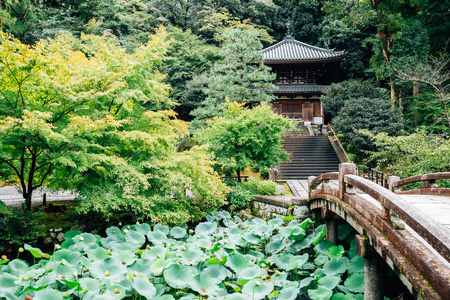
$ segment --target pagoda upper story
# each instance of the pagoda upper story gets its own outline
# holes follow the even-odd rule
[[[284,91],[299,92],[303,91],[320,92],[324,90],[328,85],[332,83],[333,76],[346,56],[346,51],[336,51],[333,49],[326,49],[314,46],[295,40],[290,34],[282,41],[265,49],[261,50],[265,64],[270,66],[277,75],[274,83],[279,87],[279,92]]]

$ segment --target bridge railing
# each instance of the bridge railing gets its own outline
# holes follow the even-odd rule
[[[411,194],[434,195],[443,195],[450,196],[450,188],[446,188],[438,187],[435,184],[436,180],[443,179],[450,179],[450,172],[443,172],[439,173],[434,173],[415,176],[410,177],[402,179],[396,176],[391,176],[389,182],[389,191],[395,191],[396,194]],[[401,191],[396,189],[403,187],[401,186],[418,182],[423,182],[423,184],[420,188],[408,190]]]
[[[357,175],[359,176],[367,179],[386,188],[390,187],[389,186],[389,182],[388,178],[393,175],[386,173],[384,173],[378,170],[365,166],[357,165]]]

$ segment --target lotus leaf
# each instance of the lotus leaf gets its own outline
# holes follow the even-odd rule
[[[325,264],[325,263],[329,261],[329,257],[325,255],[321,255],[317,256],[315,260],[314,259],[314,263],[318,266],[321,266]]]
[[[325,264],[323,268],[323,272],[327,275],[333,275],[342,274],[347,270],[348,260],[346,257],[342,257],[337,259],[335,258],[332,259]]]
[[[173,227],[170,231],[170,235],[176,239],[180,239],[186,236],[186,229],[185,229],[181,227]]]
[[[111,226],[113,227],[109,227],[106,231],[107,236],[118,240],[122,240],[123,236],[122,230],[119,228],[115,226]]]
[[[313,243],[314,239],[314,235],[312,234],[304,238],[300,241],[294,243],[293,248],[297,251],[310,247]]]
[[[170,260],[161,259],[157,259],[152,265],[150,268],[151,271],[157,276],[161,274],[167,268],[173,264],[173,261],[169,259]]]
[[[6,272],[11,274],[18,275],[27,271],[29,267],[27,263],[24,261],[19,259],[15,259],[15,260],[10,261],[8,265],[1,269],[3,271],[1,272]]]
[[[311,284],[312,283],[314,282],[314,278],[310,277],[303,279],[300,283],[300,289],[309,287]]]
[[[252,299],[263,299],[273,291],[273,284],[269,283],[266,282],[260,279],[253,279],[246,283],[242,289],[242,293],[247,295]]]
[[[175,300],[175,299],[172,295],[168,294],[164,294],[166,295],[161,295],[163,296],[157,298],[155,299],[162,300]]]
[[[307,226],[311,223],[312,223],[314,222],[310,219],[309,218],[305,219],[300,225],[300,229],[301,228],[304,230],[306,230]]]
[[[112,258],[114,258],[116,259],[124,265],[130,265],[134,263],[136,261],[137,257],[133,252],[129,251],[119,250],[121,251],[116,251],[112,252]]]
[[[57,261],[62,262],[64,259],[64,264],[68,264],[73,266],[78,265],[81,261],[81,253],[79,252],[70,251],[66,249],[61,249],[60,251],[56,251],[53,256],[52,255],[51,261]]]
[[[313,289],[308,290],[308,294],[311,299],[316,300],[327,300],[331,298],[333,293],[331,289],[328,288],[323,286],[319,286],[318,289]]]
[[[246,279],[263,278],[267,276],[267,274],[266,270],[257,266],[253,266],[245,269],[238,273],[237,275],[239,279]]]
[[[337,245],[339,246],[333,246],[329,248],[327,253],[330,259],[335,258],[339,258],[343,256],[345,252],[345,250],[343,246],[341,245]]]
[[[210,277],[215,283],[219,284],[226,278],[231,276],[231,272],[227,270],[224,266],[215,264],[216,265],[208,265],[203,271],[202,269],[202,274],[204,274]]]
[[[364,259],[358,255],[359,256],[356,256],[352,259],[351,259],[349,263],[348,270],[349,274],[352,274],[365,271],[364,270]]]
[[[344,285],[347,288],[352,292],[357,293],[363,293],[364,291],[364,274],[362,273],[355,273],[351,275],[345,280]]]
[[[326,240],[318,243],[315,248],[316,252],[324,255],[328,255],[328,250],[335,245],[331,242],[327,240]]]
[[[99,248],[89,251],[88,254],[87,253],[89,259],[93,261],[96,260],[105,260],[108,256],[108,252],[105,248],[99,247]],[[55,254],[59,252],[59,251],[55,253]]]
[[[299,288],[291,287],[284,287],[279,293],[276,298],[278,300],[295,300],[297,297],[299,293]]]
[[[261,238],[253,233],[248,232],[243,235],[244,240],[251,244],[257,245],[261,243]]]
[[[277,219],[273,219],[268,222],[268,224],[274,227],[274,228],[278,228],[278,227],[282,226],[282,225],[284,222],[285,221],[281,218],[275,218]]]
[[[200,274],[196,276],[195,276],[194,280],[190,283],[191,288],[195,291],[203,295],[210,295],[214,296],[218,293],[220,288],[219,287],[208,275],[204,274]]]
[[[355,299],[352,295],[348,294],[338,293],[332,296],[331,300],[355,300]]]
[[[149,250],[144,250],[141,256],[143,258],[155,261],[158,258],[164,258],[168,250],[166,247],[159,245],[155,246],[154,246]]]
[[[147,299],[151,299],[155,296],[156,292],[156,288],[147,279],[141,276],[137,276],[139,277],[134,277],[131,283],[132,283],[132,287],[141,295],[147,298]]]
[[[181,254],[182,256],[180,260],[181,263],[187,265],[196,265],[202,261],[205,257],[203,251],[199,250],[188,249],[188,250],[182,252]]]
[[[12,274],[6,273],[2,273],[4,274],[0,274],[0,289],[17,287],[16,286],[15,281],[17,278],[17,276]]]
[[[324,239],[326,235],[326,226],[324,225],[320,225],[315,229],[314,238],[314,242],[313,240],[314,245],[315,245]]]
[[[131,244],[136,245],[139,247],[143,245],[146,241],[145,235],[141,233],[136,231],[128,231],[125,235],[125,241]]]
[[[266,253],[278,253],[283,250],[285,249],[285,243],[282,242],[284,241],[273,241],[266,245]]]
[[[30,252],[34,258],[42,258],[42,255],[44,255],[44,257],[48,259],[51,256],[48,254],[44,253],[38,248],[33,247],[27,244],[25,244],[24,247],[24,249]]]
[[[164,271],[164,277],[167,283],[172,287],[178,289],[183,289],[189,286],[190,282],[194,281],[194,275],[189,267],[181,265],[172,264],[170,267],[165,270]]]
[[[91,266],[90,271],[92,275],[98,278],[108,278],[115,281],[119,281],[122,278],[126,277],[127,272],[127,268],[119,260],[115,258],[110,257],[103,261],[94,261]]]
[[[251,264],[250,259],[249,259],[243,255],[238,252],[235,252],[231,255],[230,255],[227,261],[226,266],[230,267],[230,268],[238,274],[243,270],[251,266]]]
[[[63,293],[59,291],[52,289],[45,289],[36,292],[33,298],[35,300],[58,300],[63,299]]]
[[[210,235],[214,232],[215,232],[217,228],[217,224],[215,223],[208,222],[204,222],[199,224],[195,227],[195,231],[196,235]]]
[[[166,235],[162,232],[158,231],[148,232],[147,236],[150,242],[151,241],[153,244],[158,245],[168,244],[168,239]]]
[[[139,274],[141,274],[147,277],[151,277],[153,274],[150,268],[154,261],[155,260],[145,259],[138,259],[131,265],[127,267],[128,271],[128,273],[131,272],[136,272]]]
[[[234,294],[230,294],[222,298],[225,300],[248,300],[248,296],[244,295],[240,293],[232,293]]]
[[[324,286],[332,290],[341,282],[341,278],[338,276],[327,276],[320,278],[318,281],[318,285],[320,286]]]

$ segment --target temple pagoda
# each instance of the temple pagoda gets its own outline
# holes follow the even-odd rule
[[[288,34],[284,40],[260,51],[263,55],[264,63],[272,68],[272,71],[276,73],[276,78],[274,83],[278,88],[272,92],[279,98],[272,102],[273,110],[282,115],[316,124],[324,124],[324,112],[321,104],[320,97],[332,82],[335,74],[346,55],[345,51],[336,51],[313,46],[296,40],[288,29]]]

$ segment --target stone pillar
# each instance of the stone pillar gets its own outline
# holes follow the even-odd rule
[[[339,197],[343,202],[344,198],[344,195],[346,191],[346,187],[344,181],[344,176],[347,175],[352,174],[350,175],[355,175],[357,174],[356,165],[352,163],[341,163],[339,166]]]
[[[321,211],[321,215],[322,217],[326,222],[326,239],[330,241],[336,245],[338,244],[338,223],[337,221],[338,217],[326,207],[322,207]]]
[[[392,192],[394,192],[394,188],[393,184],[401,179],[399,178],[401,177],[395,176],[389,176],[388,180],[389,190]]]
[[[386,276],[385,271],[385,263],[380,257],[370,244],[368,239],[360,235],[356,235],[356,250],[359,255],[364,258],[364,300],[384,300],[384,277]]]

